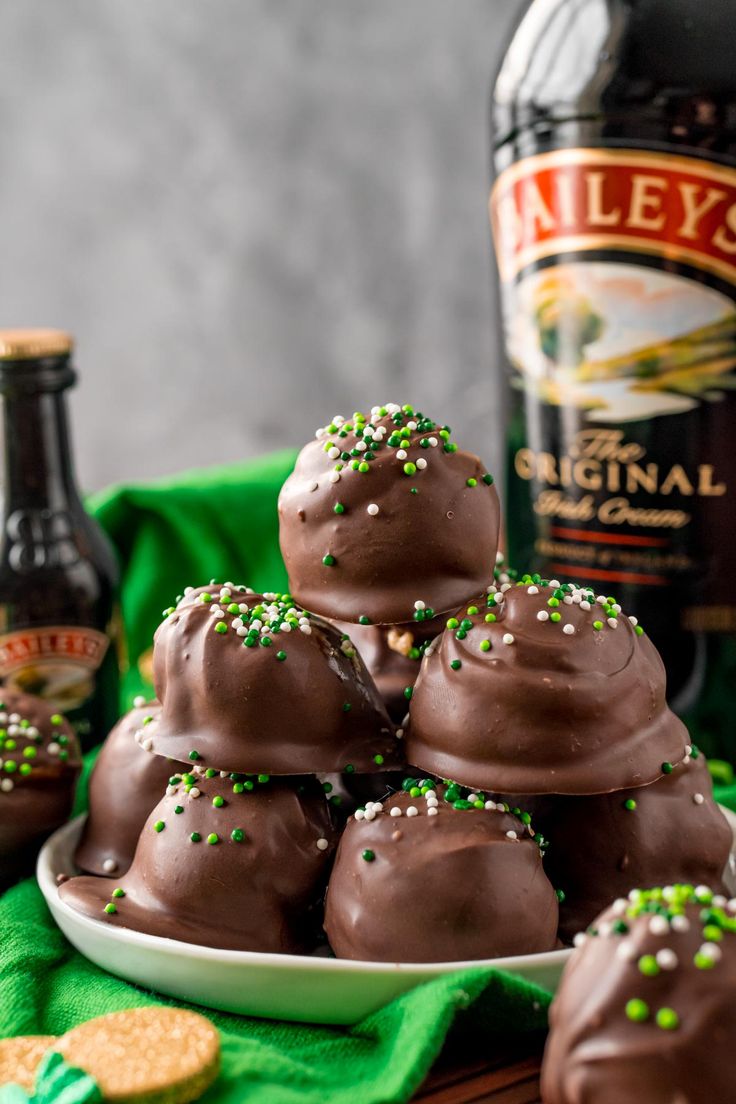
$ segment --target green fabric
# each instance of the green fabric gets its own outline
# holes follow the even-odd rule
[[[388,1104],[407,1100],[420,1085],[454,1024],[464,1035],[478,1033],[480,1052],[509,1033],[538,1032],[545,1027],[549,994],[501,972],[477,967],[432,981],[399,998],[352,1029],[278,1023],[204,1011],[220,1029],[223,1048],[223,1072],[204,1099],[211,1104]],[[148,690],[138,662],[148,652],[161,612],[184,587],[211,579],[242,581],[258,589],[285,589],[286,579],[278,548],[276,507],[277,490],[292,466],[295,454],[284,452],[250,463],[191,473],[145,485],[114,488],[92,498],[90,506],[117,546],[123,567],[122,604],[131,667],[123,683],[123,706],[137,693]],[[58,1034],[96,1015],[140,1005],[171,1003],[104,973],[71,948],[52,921],[35,882],[27,880],[0,897],[0,1035]],[[76,810],[85,808],[87,776],[96,755],[88,755]],[[69,1104],[75,1098],[45,1092],[45,1100]],[[736,809],[736,786],[722,796]],[[1,1104],[21,1104],[27,1097],[11,1095]]]
[[[0,1088],[0,1104],[102,1104],[102,1093],[93,1078],[81,1070],[67,1064],[61,1054],[51,1051],[43,1057],[37,1071],[33,1092],[29,1094],[18,1085],[9,1084]]]

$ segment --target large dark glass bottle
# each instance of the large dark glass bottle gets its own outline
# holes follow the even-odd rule
[[[510,368],[506,503],[511,563],[563,579],[579,579],[618,596],[627,611],[636,613],[665,656],[671,704],[688,720],[698,741],[711,753],[736,760],[736,730],[731,703],[736,689],[736,66],[736,4],[731,0],[534,0],[522,16],[495,82],[493,109],[495,180],[490,207],[499,270],[505,351]]]
[[[113,551],[98,524],[85,512],[76,485],[70,449],[64,392],[77,378],[70,361],[72,342],[68,335],[55,331],[0,331],[0,389],[4,410],[4,490],[0,576],[0,682],[43,697],[72,721],[86,748],[102,739],[116,720],[118,708],[117,592],[118,570]]]

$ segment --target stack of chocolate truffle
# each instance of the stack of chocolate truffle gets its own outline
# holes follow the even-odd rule
[[[231,583],[188,590],[167,613],[154,639],[154,679],[159,705],[142,705],[112,733],[92,779],[90,817],[77,854],[78,863],[95,874],[73,878],[60,886],[61,897],[89,916],[150,933],[221,948],[289,952],[311,951],[320,932],[322,899],[339,832],[316,772],[368,772],[399,767],[401,758],[390,722],[374,686],[349,638],[319,617],[305,612],[288,595],[260,594]],[[135,829],[140,829],[131,863],[130,846]],[[160,801],[153,796],[160,785],[166,789]]]
[[[494,584],[447,620],[445,629],[426,652],[413,696],[406,743],[409,760],[434,774],[488,790],[528,810],[550,845],[546,868],[561,897],[560,935],[569,942],[603,907],[632,888],[669,880],[703,882],[720,886],[732,842],[729,826],[713,800],[710,776],[703,756],[690,743],[686,728],[665,704],[665,671],[658,652],[634,616],[626,616],[615,599],[569,583],[527,575],[515,583]]]

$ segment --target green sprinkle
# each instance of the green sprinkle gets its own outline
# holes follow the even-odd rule
[[[322,562],[324,566],[334,566],[336,562],[335,557],[330,554],[328,554],[323,557]]]
[[[270,780],[270,775],[264,773],[262,774],[258,774],[257,781],[262,784],[268,783]]]
[[[558,623],[561,619],[561,614],[558,612],[554,612],[550,614],[550,622]]]
[[[214,808],[219,808],[223,807],[225,803],[223,797],[217,794],[212,800],[212,804]]]
[[[242,842],[245,838],[245,834],[243,830],[239,828],[235,828],[231,833],[231,839],[235,842]]]
[[[455,670],[459,670],[461,668],[462,664],[461,660],[457,659],[451,661],[450,665],[451,669]]]
[[[184,812],[184,808],[182,806],[178,805],[174,808],[174,813],[178,815]]]
[[[656,1023],[661,1029],[668,1030],[676,1030],[679,1026],[679,1017],[673,1009],[665,1007],[660,1009],[656,1015]]]
[[[489,613],[485,615],[485,621],[488,623],[494,623],[498,620],[496,614],[492,613]]]
[[[476,479],[471,477],[466,480],[466,485],[471,488],[476,486],[477,485],[477,481]]]
[[[23,754],[24,757],[30,759],[36,759],[38,752],[36,746],[29,746],[24,749]]]
[[[491,642],[489,639],[485,639],[480,642],[479,648],[483,652],[488,652],[491,648]]]
[[[23,776],[27,776],[31,773],[33,769],[30,763],[24,762],[19,766],[19,773]]]
[[[694,957],[694,964],[698,969],[705,970],[713,969],[715,965],[715,959],[698,951]]]
[[[627,799],[624,803],[624,808],[629,811],[633,811],[637,808],[637,804],[636,800],[632,799]]]
[[[625,1007],[625,1013],[628,1019],[634,1022],[641,1023],[645,1022],[649,1017],[649,1008],[645,1001],[636,998],[628,1001]]]
[[[345,712],[350,712],[352,708],[352,706],[350,702],[344,702],[342,707],[342,711]]]
[[[165,822],[159,819],[154,825],[154,830],[158,833],[162,832],[165,827]]]
[[[639,625],[637,625],[634,630],[636,635],[641,636],[644,632],[643,628]]]
[[[371,625],[371,619],[366,615],[361,615],[358,620],[358,623],[362,625]]]
[[[193,761],[196,761],[200,759],[200,755],[195,749],[189,752],[188,758]]]
[[[494,482],[494,477],[490,473],[486,473],[482,478],[484,483],[485,484],[491,486]]]
[[[566,895],[564,891],[559,888],[556,892],[557,899],[560,904],[564,903],[566,899]]]
[[[282,650],[278,652],[277,651],[276,656],[277,660],[281,661],[285,661],[287,657],[287,653]]]
[[[193,832],[190,836],[190,840],[195,843],[200,842],[202,838],[198,832]]]
[[[117,898],[122,898],[126,896],[125,891],[121,888],[115,888],[112,893],[112,897]]]
[[[104,906],[104,912],[107,914],[113,914],[117,913],[117,909],[116,905],[112,901]]]
[[[337,502],[333,508],[333,512],[338,515],[344,514],[345,510],[345,506],[341,503]]]
[[[417,469],[415,464],[411,462],[404,463],[403,469],[404,473],[409,476],[416,474]]]
[[[674,769],[673,765],[669,762],[663,762],[661,767],[663,774],[668,775],[672,773]]]
[[[645,977],[653,977],[658,976],[660,972],[660,968],[654,955],[643,955],[638,962],[638,969]]]
[[[216,845],[219,841],[219,836],[215,833],[210,833],[207,837],[207,843],[210,845]]]
[[[362,857],[364,861],[369,862],[373,862],[375,858],[375,854],[371,849],[367,849],[362,852]]]
[[[245,788],[243,783],[238,782],[233,785],[233,794],[239,794],[243,793]]]
[[[457,618],[451,616],[446,623],[447,629],[452,630],[456,629],[459,625],[459,622]]]
[[[350,774],[355,772],[355,768],[353,764],[347,763],[344,769],[344,772]]]
[[[384,755],[378,754],[373,757],[374,764],[375,762],[378,766],[383,765],[384,761]]]
[[[593,622],[593,630],[598,631],[602,630],[603,626],[602,622],[598,620],[597,620]]]
[[[411,686],[407,686],[404,690],[404,696],[406,700],[411,700],[413,693],[413,689]]]
[[[215,631],[221,634],[227,633],[227,626],[224,621],[219,620],[215,626]]]
[[[218,772],[213,768],[208,768],[205,773],[205,777],[209,779],[216,777]]]
[[[370,470],[368,462],[362,461],[358,466],[357,470],[361,473],[366,473]]]

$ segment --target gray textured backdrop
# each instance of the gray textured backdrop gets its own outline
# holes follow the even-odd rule
[[[0,17],[0,325],[54,324],[76,332],[82,383],[72,401],[80,479],[87,488],[235,459],[306,438],[323,419],[378,400],[412,401],[447,421],[492,462],[495,458],[490,248],[487,221],[489,81],[518,0],[115,0],[5,0]]]

